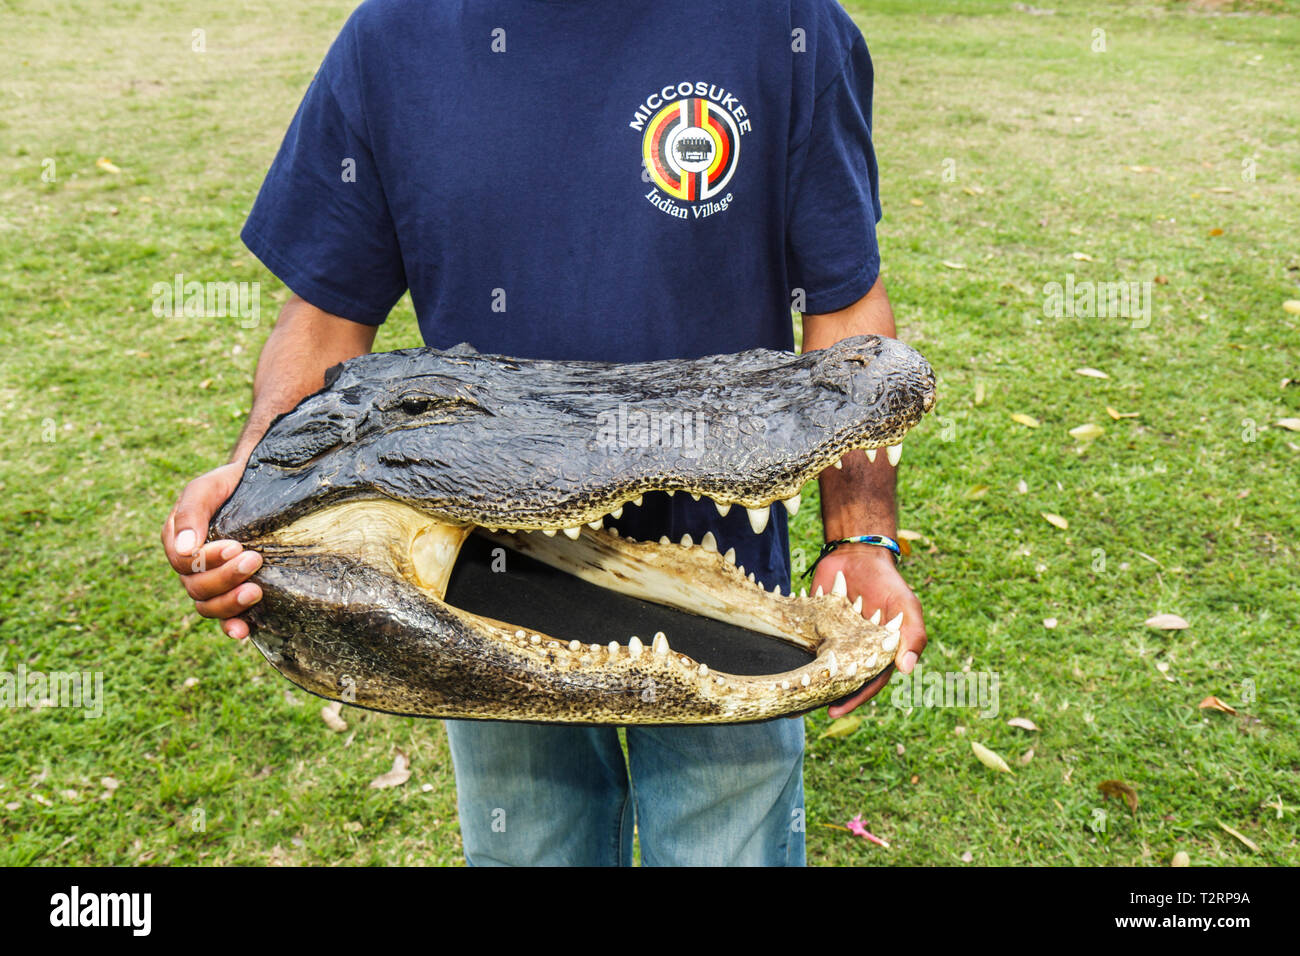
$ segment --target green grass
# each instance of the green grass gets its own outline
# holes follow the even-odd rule
[[[901,524],[922,534],[905,572],[924,602],[931,639],[926,668],[997,673],[1000,713],[984,720],[972,708],[895,708],[886,690],[851,737],[819,740],[825,714],[810,718],[807,766],[809,859],[824,864],[1078,863],[1163,865],[1180,848],[1197,864],[1297,864],[1300,749],[1296,521],[1300,439],[1273,423],[1300,414],[1297,321],[1281,304],[1300,297],[1300,108],[1295,5],[1244,4],[1248,16],[1217,16],[1179,4],[1053,4],[1055,15],[1031,16],[1001,2],[894,2],[853,5],[877,65],[875,140],[882,171],[884,270],[903,334],[940,372],[940,405],[908,442],[901,474]],[[0,863],[448,863],[460,860],[453,776],[441,725],[347,710],[348,732],[330,733],[311,699],[193,614],[161,556],[156,532],[182,483],[223,458],[247,409],[254,359],[285,292],[239,244],[237,231],[295,106],[351,2],[227,5],[201,0],[179,11],[138,3],[51,4],[9,0],[2,35],[0,146],[0,669],[103,671],[108,709],[99,721],[62,709],[0,711]],[[1044,316],[1043,287],[1069,275],[1102,282],[1158,277],[1150,324]],[[175,275],[263,283],[262,322],[153,317],[151,286]],[[407,300],[379,334],[379,349],[419,344]],[[404,788],[369,790],[399,749],[411,756],[413,776]],[[1141,800],[1136,816],[1097,793],[1110,778],[1132,784]],[[813,553],[821,532],[810,501],[797,519],[798,545]],[[1017,773],[997,775],[973,758],[971,740],[1003,754]],[[888,851],[833,828],[860,812]],[[1142,621],[1164,611],[1189,620],[1186,631],[1154,632]],[[1067,430],[1091,421],[1105,433],[1083,448]],[[1196,707],[1211,693],[1239,709],[1237,717]],[[191,53],[192,29],[205,29],[208,53]],[[1220,828],[1223,822],[1256,842],[1257,854]],[[1100,807],[1110,810],[1104,833],[1088,827]],[[1007,726],[1011,716],[1033,719],[1039,733]],[[1105,370],[1105,381],[1073,374],[1083,365]],[[1106,30],[1106,53],[1092,53],[1095,29]],[[1067,517],[1068,531],[1047,524],[1041,511]],[[1012,412],[1036,416],[1037,430],[1012,422]],[[1105,406],[1140,415],[1112,421]]]

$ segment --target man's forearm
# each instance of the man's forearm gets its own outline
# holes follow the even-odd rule
[[[888,463],[886,455],[880,453],[873,464],[863,451],[854,451],[844,456],[841,470],[829,469],[822,474],[820,481],[822,517],[827,540],[862,534],[884,534],[896,538],[897,526],[895,490],[895,468]],[[837,312],[803,316],[803,352],[822,349],[846,337],[868,333],[896,338],[894,317],[882,281],[878,281],[866,295],[848,308]]]
[[[370,352],[377,329],[324,312],[294,295],[282,309],[278,320],[260,354],[254,380],[252,408],[231,455],[231,461],[243,465],[276,416],[290,410],[305,396],[323,387],[325,371],[336,363]]]

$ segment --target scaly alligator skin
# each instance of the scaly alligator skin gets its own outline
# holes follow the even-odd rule
[[[733,506],[747,507],[754,532],[761,532],[775,500],[795,511],[801,487],[851,450],[887,447],[894,462],[903,437],[934,404],[934,374],[920,354],[892,339],[861,335],[801,356],[768,350],[639,364],[539,361],[480,354],[470,349],[412,349],[362,356],[329,370],[325,387],[276,420],[254,451],[239,486],[214,519],[212,537],[237,539],[266,558],[256,577],[265,597],[247,612],[256,645],[282,674],[311,693],[381,711],[420,716],[618,724],[743,722],[799,713],[853,693],[890,664],[898,641],[898,622],[867,621],[841,592],[810,597],[767,592],[735,565],[734,551],[708,533],[701,542],[636,542],[603,525],[652,490],[708,495],[724,514]],[[471,532],[499,551],[507,572],[478,578],[501,583],[501,608],[514,610],[512,562],[566,572],[540,579],[543,598],[569,580],[585,613],[611,602],[604,633],[550,633],[454,607],[447,600],[449,581],[470,580],[469,559],[452,571]],[[685,634],[706,625],[759,641],[777,640],[803,653],[804,664],[775,674],[723,673],[671,646],[666,633],[636,633],[637,614],[672,613]]]

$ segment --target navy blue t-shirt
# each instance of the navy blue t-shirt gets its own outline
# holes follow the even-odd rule
[[[408,287],[426,344],[444,348],[466,341],[480,351],[538,358],[631,361],[700,356],[759,347],[793,350],[791,305],[811,314],[838,310],[862,298],[879,276],[877,170],[871,140],[872,66],[862,34],[834,0],[661,0],[501,0],[368,0],[351,15],[307,91],[241,235],[250,250],[293,291],[318,308],[360,323],[380,324]],[[647,494],[642,508],[627,508],[616,526],[639,539],[713,532],[766,587],[790,585],[786,514],[777,504],[765,534],[754,536],[740,507],[722,519],[707,500]]]

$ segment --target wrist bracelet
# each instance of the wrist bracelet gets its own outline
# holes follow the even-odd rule
[[[889,536],[872,534],[856,536],[829,541],[823,546],[818,556],[802,576],[807,577],[812,574],[818,563],[825,557],[841,545],[855,543],[869,544],[885,548],[891,552],[897,564],[901,556],[901,548],[897,541]]]

